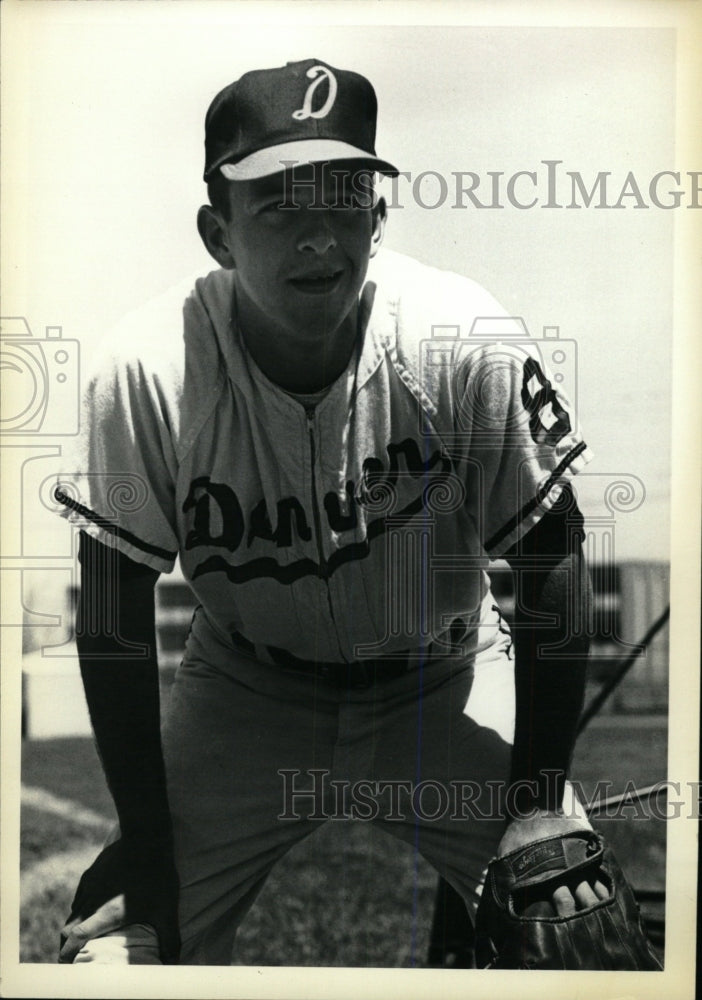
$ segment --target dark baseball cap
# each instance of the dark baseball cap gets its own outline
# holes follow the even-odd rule
[[[229,180],[251,180],[279,172],[291,165],[339,160],[354,161],[382,174],[397,176],[398,169],[375,155],[377,101],[374,89],[368,80],[360,74],[335,68],[317,59],[308,59],[278,68],[248,72],[220,92],[211,103],[205,119],[205,181],[209,181],[218,167]]]

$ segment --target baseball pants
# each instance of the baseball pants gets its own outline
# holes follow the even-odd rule
[[[480,626],[490,634],[486,649],[466,659],[448,658],[416,665],[400,676],[363,689],[344,689],[316,676],[263,663],[236,650],[213,630],[201,609],[197,610],[168,704],[163,741],[180,889],[181,964],[230,965],[237,929],[273,867],[295,845],[329,819],[350,818],[373,823],[411,846],[457,889],[471,910],[477,905],[485,869],[504,830],[502,797],[508,779],[514,720],[514,680],[509,635],[488,606]],[[78,960],[138,963],[144,954],[144,927],[139,926],[89,943]]]

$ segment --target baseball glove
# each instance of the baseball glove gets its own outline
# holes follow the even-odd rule
[[[491,861],[476,918],[476,954],[478,968],[515,969],[657,970],[662,968],[644,933],[638,906],[631,890],[611,851],[598,834],[591,831],[578,832],[542,839]],[[607,888],[609,897],[566,916],[557,915],[549,901],[554,889],[565,884],[573,890],[585,878],[593,884],[596,878]]]

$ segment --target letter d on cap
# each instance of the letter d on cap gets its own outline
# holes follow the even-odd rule
[[[306,76],[314,81],[309,85],[305,95],[302,107],[292,113],[292,118],[299,121],[314,118],[318,119],[326,117],[333,107],[337,92],[337,81],[331,70],[326,67],[318,65],[308,69]],[[329,80],[329,92],[326,100],[322,107],[316,111],[312,111],[312,99],[315,91],[324,78]]]

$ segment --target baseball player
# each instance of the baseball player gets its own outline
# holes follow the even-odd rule
[[[332,815],[371,821],[419,850],[476,910],[489,859],[518,852],[521,867],[551,872],[538,903],[550,918],[596,911],[611,900],[607,877],[585,864],[566,874],[540,844],[547,838],[594,836],[566,780],[582,700],[587,639],[572,623],[585,620],[590,587],[581,554],[582,520],[568,482],[591,457],[565,395],[492,297],[474,282],[380,249],[387,213],[372,178],[398,171],[375,153],[376,97],[365,77],[311,59],[246,74],[216,96],[206,116],[206,179],[210,202],[198,211],[198,230],[218,269],[128,317],[111,339],[86,394],[86,430],[72,476],[62,476],[55,497],[79,529],[82,582],[76,639],[96,742],[119,817],[119,831],[81,880],[63,939],[61,962],[230,964],[236,930],[277,860]],[[177,560],[199,601],[161,730],[154,619],[154,584]],[[488,560],[504,556],[517,572],[517,627],[512,638],[489,591]],[[500,338],[469,334],[485,316],[498,325]]]

